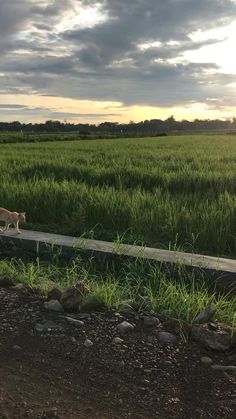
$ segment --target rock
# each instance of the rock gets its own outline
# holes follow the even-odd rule
[[[13,350],[18,352],[22,350],[22,348],[18,345],[14,345],[13,348]]]
[[[55,287],[51,289],[48,293],[48,299],[51,300],[56,300],[60,301],[61,300],[62,292],[62,291]]]
[[[62,419],[61,415],[58,414],[58,409],[56,408],[52,408],[52,409],[44,411],[42,415],[38,416],[37,415],[37,419]]]
[[[25,289],[25,288],[24,284],[20,283],[17,284],[13,287],[18,290],[20,290]]]
[[[191,338],[196,341],[204,345],[204,346],[213,350],[222,351],[226,351],[231,347],[232,341],[232,333],[230,327],[225,325],[218,324],[218,330],[213,330],[209,328],[208,324],[193,324],[191,332]]]
[[[118,312],[114,312],[114,316],[120,318],[124,317]]]
[[[49,301],[44,303],[44,307],[48,310],[49,310],[57,312],[64,312],[63,306],[61,304],[58,300],[51,300]]]
[[[176,335],[173,334],[168,332],[162,331],[158,331],[160,332],[156,332],[155,334],[157,337],[160,343],[166,345],[172,345],[176,343],[177,339]]]
[[[218,330],[218,325],[216,323],[210,322],[209,324],[208,322],[208,327],[210,330],[214,330],[214,331]]]
[[[104,311],[105,306],[104,305],[103,301],[97,297],[92,295],[88,295],[84,300],[80,306],[80,310],[84,312],[95,312]]]
[[[85,323],[83,321],[70,317],[65,317],[65,319],[69,322],[78,326],[84,326]]]
[[[75,309],[79,307],[84,297],[88,292],[88,290],[86,286],[85,286],[83,282],[80,282],[67,289],[62,293],[61,298],[60,300],[65,309]]]
[[[86,339],[84,343],[84,346],[88,348],[92,346],[93,346],[93,342],[89,339]]]
[[[118,361],[117,364],[118,368],[123,368],[125,366],[125,362],[122,360],[120,361]]]
[[[186,322],[180,319],[178,319],[172,318],[174,319],[170,319],[164,322],[162,325],[163,330],[173,334],[189,336],[191,332],[191,326]]]
[[[181,400],[177,397],[173,397],[169,399],[170,402],[175,403],[179,403],[180,401]]]
[[[15,285],[14,281],[10,278],[6,276],[2,276],[4,277],[0,277],[0,287],[6,287],[6,288],[8,287],[15,286]]]
[[[209,304],[205,309],[200,312],[194,320],[193,323],[200,324],[206,323],[210,321],[213,317],[215,313],[216,309],[214,304]]]
[[[160,321],[157,317],[151,316],[144,316],[143,318],[143,322],[144,326],[151,327],[155,327],[159,325],[160,325]]]
[[[204,357],[201,357],[201,362],[206,365],[208,365],[212,364],[213,361],[210,357],[206,356],[202,356]]]
[[[89,320],[91,319],[91,315],[88,313],[77,313],[76,315],[76,319],[77,318],[81,320],[87,319]]]
[[[119,307],[119,309],[118,310],[121,315],[129,317],[129,316],[133,317],[137,315],[136,314],[133,308],[130,304],[126,303],[122,303]]]
[[[144,369],[144,373],[147,374],[151,374],[153,370],[154,369]]]
[[[53,330],[60,330],[63,328],[59,325],[58,325],[51,321],[47,321],[43,323],[37,323],[35,326],[35,330],[39,332],[45,332]]]
[[[113,343],[116,344],[121,344],[125,341],[124,340],[118,337],[116,337],[113,339]]]
[[[228,372],[228,371],[233,372],[236,374],[236,366],[229,365],[225,366],[227,365],[222,365],[214,364],[216,365],[212,365],[211,368],[215,370],[221,371]]]
[[[130,323],[126,321],[122,321],[124,322],[118,324],[116,329],[117,329],[118,332],[122,334],[125,334],[133,330],[134,328],[134,326]]]

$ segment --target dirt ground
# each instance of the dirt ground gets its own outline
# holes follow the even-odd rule
[[[212,370],[210,366],[203,364],[201,360],[202,355],[211,357],[214,363],[235,365],[236,361],[236,354],[232,353],[223,354],[208,352],[194,344],[180,342],[172,346],[161,346],[152,330],[144,328],[137,319],[135,329],[124,337],[122,343],[113,343],[114,338],[118,336],[116,328],[121,319],[113,313],[82,315],[72,315],[84,322],[84,325],[72,324],[65,318],[66,314],[47,311],[43,305],[43,298],[25,289],[7,288],[0,288],[0,419],[50,419],[96,419],[145,419],[150,418],[165,419],[232,418],[236,416],[236,378],[220,372]],[[86,338],[91,340],[93,345],[87,348],[84,344]]]

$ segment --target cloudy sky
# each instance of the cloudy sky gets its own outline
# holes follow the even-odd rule
[[[93,122],[98,123],[106,120],[124,122],[156,118],[165,119],[173,114],[177,119],[212,118],[226,118],[236,116],[236,62],[235,58],[236,10],[236,0],[42,0],[38,3],[34,0],[0,0],[0,121],[20,120],[25,122],[55,119],[77,122]]]

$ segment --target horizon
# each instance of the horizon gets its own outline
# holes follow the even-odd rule
[[[39,124],[40,125],[44,125],[50,122],[54,123],[58,123],[66,125],[92,125],[97,127],[101,124],[107,123],[110,124],[123,125],[138,124],[143,123],[146,121],[150,122],[155,121],[160,121],[164,123],[169,119],[173,118],[174,122],[181,123],[187,122],[191,123],[195,123],[197,121],[206,122],[212,122],[216,121],[228,123],[235,124],[236,120],[236,117],[225,118],[207,119],[196,118],[191,120],[185,119],[176,119],[174,115],[172,115],[165,119],[156,118],[144,120],[136,121],[131,120],[127,122],[113,121],[108,120],[96,123],[92,122],[87,122],[77,121],[72,122],[68,120],[62,120],[56,119],[44,120],[35,122],[29,121],[31,122],[16,120],[6,121],[0,119],[0,124],[10,124],[19,123],[22,125],[31,125],[29,124],[35,125]],[[1,111],[1,104],[0,109]]]
[[[193,0],[166,0],[165,4],[160,0],[141,0],[132,2],[128,7],[126,0],[62,0],[44,0],[37,6],[33,0],[19,0],[15,2],[0,0],[0,49],[1,53],[0,74],[0,118],[5,122],[20,121],[24,123],[40,123],[47,120],[66,120],[70,123],[97,124],[108,122],[128,123],[132,120],[136,123],[143,120],[160,119],[165,120],[173,114],[176,120],[214,119],[229,120],[236,115],[236,65],[232,59],[234,48],[234,35],[236,28],[236,0],[201,0],[197,3]]]

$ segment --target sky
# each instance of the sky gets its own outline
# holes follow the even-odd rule
[[[139,121],[147,119],[165,119],[173,115],[177,120],[198,118],[205,119],[236,117],[236,62],[235,58],[236,10],[236,0],[42,0],[38,3],[34,0],[0,0],[0,121],[40,122],[50,119],[72,122],[99,123],[106,121],[120,122]]]

